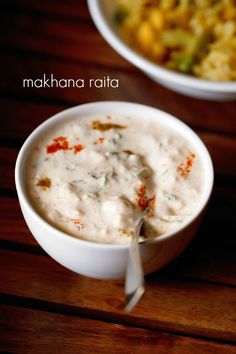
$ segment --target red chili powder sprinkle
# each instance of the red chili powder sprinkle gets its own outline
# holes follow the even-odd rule
[[[65,150],[63,151],[69,150],[73,150],[75,154],[76,153],[77,153],[84,149],[84,146],[80,144],[76,145],[75,145],[72,147],[70,147],[68,141],[67,137],[61,136],[58,137],[53,139],[53,143],[50,145],[49,145],[46,147],[47,151],[48,154],[52,154],[55,153],[60,150]]]
[[[147,205],[146,200],[139,197],[137,197],[136,200],[138,205],[143,212],[147,207]]]
[[[72,222],[77,226],[81,228],[85,227],[84,226],[84,224],[82,224],[82,222],[78,219],[71,219]]]
[[[40,187],[42,190],[46,190],[50,188],[51,186],[51,179],[47,177],[43,178],[40,178],[37,183],[36,186]]]
[[[61,136],[58,137],[54,139],[53,140],[53,141],[58,142],[63,142],[67,141],[67,137]]]
[[[73,149],[75,154],[79,152],[84,149],[84,146],[80,144],[76,145],[74,145],[72,149]]]
[[[53,139],[53,143],[51,145],[47,145],[47,153],[50,154],[54,153],[60,150],[69,150],[69,144],[67,138],[63,136],[56,137],[58,138]]]
[[[181,176],[185,177],[190,173],[193,163],[193,162],[195,158],[195,154],[193,153],[189,153],[189,155],[187,156],[185,161],[181,163],[178,167],[178,172],[179,172]]]
[[[156,195],[154,194],[151,198],[147,198],[146,194],[147,190],[147,187],[143,184],[141,184],[138,191],[138,195],[136,199],[136,201],[141,210],[143,211],[148,208],[148,209],[152,209],[155,203],[156,199]]]
[[[143,184],[141,184],[139,188],[138,194],[139,196],[144,198],[146,195],[147,187]]]

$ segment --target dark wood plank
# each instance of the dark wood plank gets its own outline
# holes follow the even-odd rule
[[[234,223],[227,211],[227,207],[224,203],[219,203],[219,209],[215,212],[216,208],[211,204],[209,211],[203,224],[196,238],[188,248],[177,260],[167,267],[162,270],[163,274],[170,276],[174,275],[191,279],[202,280],[224,284],[225,285],[236,286],[236,261],[235,257],[236,247],[236,243],[233,231]],[[0,247],[11,249],[15,249],[24,250],[28,252],[38,253],[43,252],[34,239],[27,227],[23,219],[18,202],[15,198],[6,197],[2,197],[0,205],[0,214],[2,217],[0,220]],[[225,211],[222,218],[223,223],[216,223],[217,217],[216,213],[221,213]],[[224,237],[222,241],[222,234]]]
[[[15,100],[12,98],[0,98],[0,107],[4,129],[1,129],[0,134],[0,139],[1,145],[9,146],[13,145],[20,147],[31,132],[40,124],[45,120],[51,116],[69,107],[69,105],[63,105],[41,104],[36,102],[32,102],[25,100]]]
[[[234,237],[236,228],[235,225],[229,224],[225,227],[226,223],[222,222],[222,224],[217,223],[217,218],[211,222],[206,218],[195,239],[191,244],[179,258],[162,271],[165,274],[175,275],[177,277],[182,277],[221,284],[232,286],[236,286],[236,260],[235,256],[236,252],[236,242]]]
[[[134,70],[137,76],[138,72],[135,69],[112,50],[105,42],[98,33],[95,28],[91,26],[92,21],[88,18],[87,23],[72,23],[50,18],[45,17],[36,19],[32,14],[18,13],[11,13],[11,14],[11,26],[6,26],[5,22],[7,17],[3,14],[1,24],[8,30],[3,39],[3,43],[18,48],[35,51],[39,54],[45,54],[78,61],[83,61],[89,63],[111,66],[115,68],[122,67]],[[161,108],[167,109],[174,114],[183,118],[191,124],[191,117],[194,116],[196,126],[203,126],[209,129],[213,124],[215,129],[229,132],[231,133],[236,131],[235,120],[232,119],[235,113],[235,103],[220,103],[204,102],[204,108],[198,104],[199,100],[190,99],[174,94],[174,98],[182,97],[183,103],[172,99],[166,98],[163,106],[161,101]],[[87,11],[86,6],[80,6],[76,11],[76,13]],[[160,95],[162,100],[166,94],[164,89],[164,95],[156,90]],[[147,94],[137,96],[137,91],[134,99],[138,97],[142,98]],[[130,87],[134,89],[135,83],[130,82]],[[159,99],[156,97],[152,100],[153,104]],[[150,86],[159,88],[155,83]],[[27,53],[30,57],[32,53]],[[26,52],[23,57],[27,56]],[[181,110],[178,109],[180,104]],[[171,100],[171,108],[169,103]],[[63,32],[61,29],[63,25]],[[37,65],[37,68],[41,67]],[[173,110],[177,108],[177,111]]]
[[[199,234],[202,234],[201,241],[202,239],[207,242],[212,243],[213,240],[220,243],[222,239],[221,235],[224,234],[223,242],[228,241],[234,244],[235,242],[234,232],[231,232],[235,226],[235,219],[233,206],[236,201],[236,195],[231,195],[231,200],[220,195],[216,189],[213,194],[212,200],[211,200],[204,220],[202,226],[199,231]],[[13,230],[16,231],[17,229],[17,223],[22,219],[22,215],[20,211],[18,200],[14,197],[6,196],[1,195],[0,212],[1,216],[1,230],[5,232],[9,229],[7,234],[11,232],[9,226],[15,219],[16,225],[16,229]],[[14,232],[12,232],[13,241],[18,241],[14,237]],[[220,222],[216,222],[220,219],[221,218]],[[4,237],[1,234],[0,237]]]
[[[30,309],[7,305],[0,305],[0,325],[2,329],[0,333],[1,350],[16,353],[57,353],[112,353],[129,352],[142,354],[156,352],[160,354],[189,354],[187,353],[197,354],[201,353],[208,354],[235,353],[235,347],[231,345],[176,335],[160,332],[99,321],[78,317],[46,312],[39,310]]]
[[[120,100],[124,94],[123,90],[127,80],[126,72],[96,66],[89,63],[72,63],[38,56],[28,55],[25,52],[18,56],[12,53],[1,56],[0,62],[4,67],[8,67],[8,71],[3,73],[2,79],[0,83],[0,90],[11,95],[16,95],[20,98],[29,99],[29,100],[34,98],[43,100],[46,102],[56,102],[59,104],[65,104],[69,105],[107,99]],[[57,80],[64,79],[85,79],[85,88],[69,87],[64,88],[58,87],[32,88],[23,88],[23,79],[32,78],[34,79],[43,77],[43,73],[48,77],[52,74]],[[95,87],[88,88],[89,78],[98,78],[102,79],[107,76],[120,80],[120,87],[111,89],[110,87],[97,88]],[[143,77],[140,73],[137,79],[140,83]]]
[[[218,134],[204,133],[200,131],[196,131],[205,144],[208,149],[212,159],[214,167],[216,173],[219,173],[225,175],[232,175],[232,176],[236,175],[236,139],[222,135]]]
[[[75,310],[81,313],[85,311],[87,316],[91,313],[98,318],[105,318],[113,322],[120,321],[145,327],[163,330],[231,341],[236,341],[236,325],[234,315],[236,308],[236,289],[228,287],[207,284],[172,278],[163,277],[158,273],[149,276],[146,293],[136,309],[128,315],[124,312],[123,281],[104,281],[91,279],[78,275],[67,270],[48,257],[8,251],[0,251],[0,258],[0,293],[49,302],[52,309],[52,303]]]
[[[1,44],[9,48],[22,49],[34,52],[41,55],[57,57],[74,61],[84,61],[104,66],[122,68],[132,70],[132,65],[122,58],[114,51],[112,51],[110,47],[98,33],[90,18],[86,21],[82,21],[78,17],[77,21],[71,21],[66,18],[54,18],[38,14],[25,13],[24,8],[20,11],[7,13],[1,10],[0,19],[0,28],[5,29],[4,34],[1,39]],[[91,48],[97,52],[95,56],[91,56]],[[8,25],[10,21],[11,26]]]
[[[8,145],[12,142],[19,145],[22,144],[27,137],[38,125],[51,116],[71,106],[69,104],[55,105],[24,100],[18,100],[10,98],[0,97],[0,108],[2,116],[2,120],[3,128],[0,132],[0,139],[4,144]],[[230,158],[224,159],[227,153],[232,153],[232,158],[236,158],[235,144],[236,140],[232,137],[228,136],[222,136],[222,134],[207,133],[199,130],[201,138],[207,143],[214,160],[217,159],[216,155],[222,155],[218,164],[222,162],[222,173],[224,168],[232,170],[234,165],[230,160]],[[163,107],[159,107],[157,103],[156,108],[165,108]],[[194,118],[192,118],[192,123],[194,126]],[[220,126],[215,130],[220,129]],[[189,111],[189,117],[191,116]]]
[[[236,106],[234,102],[228,103],[212,102],[204,101],[186,97],[170,91],[158,85],[144,75],[136,69],[132,72],[117,69],[116,67],[100,67],[92,63],[87,62],[70,62],[37,55],[25,51],[18,53],[7,51],[0,59],[0,63],[2,67],[8,67],[8,71],[3,73],[0,83],[0,89],[4,94],[15,95],[19,98],[31,100],[40,100],[46,103],[55,103],[69,106],[87,102],[104,100],[120,100],[133,101],[153,106],[166,111],[180,118],[195,129],[225,133],[231,135],[235,135],[236,130],[235,111]],[[86,87],[82,88],[26,88],[22,88],[24,78],[42,78],[44,73],[48,76],[52,73],[56,79],[76,79],[81,78],[86,81]],[[88,82],[89,78],[103,78],[108,76],[119,79],[119,88],[88,88]],[[90,50],[89,56],[96,59],[96,53]],[[63,47],[62,43],[59,47]]]
[[[236,149],[236,144],[234,144],[234,139],[227,137],[216,136],[212,134],[203,134],[199,133],[206,145],[212,155],[214,165],[216,173],[235,176],[236,174],[236,164],[234,164],[234,160]],[[19,150],[14,148],[2,147],[0,145],[0,174],[1,172],[0,188],[12,190],[15,189],[14,177],[14,173],[15,163]]]
[[[1,214],[0,223],[0,240],[2,241],[11,242],[17,245],[35,246],[38,247],[38,245],[35,240],[32,236],[28,229],[26,224],[23,218],[17,198],[7,197],[2,196],[0,206],[0,216]]]
[[[87,64],[107,66],[115,69],[120,68],[128,69],[134,72],[135,76],[140,75],[137,70],[112,50],[101,37],[93,25],[88,12],[85,2],[74,3],[73,1],[65,5],[62,1],[58,4],[51,2],[41,2],[39,5],[33,4],[27,0],[23,0],[14,4],[18,10],[13,11],[11,6],[7,11],[7,5],[9,2],[4,1],[6,14],[3,12],[1,21],[3,28],[4,38],[2,38],[2,43],[14,48],[27,49],[16,60],[18,64],[22,57],[23,61],[27,60],[28,56],[33,59],[31,51],[37,51],[36,59],[41,54],[67,59],[76,60],[76,63],[70,63],[71,71],[77,74],[78,70],[73,71],[73,67],[78,66],[78,61],[82,61]],[[131,80],[128,86],[135,94],[129,93],[129,98],[154,105],[159,101],[159,107],[168,110],[172,113],[184,118],[190,125],[194,117],[194,125],[208,129],[212,127],[216,130],[231,133],[236,132],[235,120],[233,119],[235,112],[235,103],[220,103],[204,102],[204,107],[200,104],[198,100],[187,98],[177,94],[173,94],[169,97],[169,90],[162,89],[148,79],[144,80],[149,84],[149,89],[140,87],[137,80]],[[26,72],[32,76],[36,75],[38,71],[42,68],[41,63],[36,63],[34,71],[26,65]],[[82,17],[85,21],[68,21],[69,14]],[[57,18],[51,18],[50,15],[58,14],[58,10],[60,14],[65,14],[65,19]],[[146,92],[152,95],[151,99],[147,97]],[[126,92],[127,86],[126,84],[122,91]],[[59,74],[66,70],[58,70]],[[34,11],[27,12],[27,8]],[[127,99],[126,94],[123,99]],[[152,91],[156,92],[153,96]],[[14,62],[12,66],[14,68]]]
[[[0,148],[0,177],[1,175],[0,184],[0,188],[11,190],[15,190],[14,172],[16,159],[17,158],[18,150],[1,147]]]
[[[67,2],[60,0],[56,2],[53,0],[41,1],[40,3],[36,2],[33,2],[29,0],[1,0],[2,10],[10,12],[18,12],[23,11],[28,13],[29,12],[35,15],[43,15],[55,17],[68,19],[68,21],[77,20],[81,19],[86,20],[89,18],[89,13],[87,8],[87,4],[86,0],[75,1],[73,0],[67,0]]]

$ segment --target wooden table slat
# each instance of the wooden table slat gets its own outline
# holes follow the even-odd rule
[[[131,353],[137,354],[150,353],[154,351],[160,354],[182,354],[187,353],[197,354],[201,353],[208,354],[219,354],[226,353],[231,354],[235,353],[235,347],[231,345],[193,338],[161,332],[115,324],[74,316],[46,312],[38,310],[24,308],[8,305],[6,306],[0,305],[0,327],[2,327],[0,334],[1,350],[6,351],[14,351],[14,353],[22,353],[22,347],[25,346],[24,354],[31,353],[38,353],[51,354],[53,349],[54,353],[93,353],[127,353],[127,350]],[[50,333],[50,339],[47,337]]]
[[[42,301],[59,304],[63,307],[67,306],[82,311],[92,312],[97,318],[101,316],[113,321],[120,320],[124,323],[138,324],[147,328],[153,328],[181,333],[231,341],[236,341],[236,325],[234,314],[236,307],[236,288],[232,288],[195,282],[188,280],[162,277],[157,273],[148,279],[149,287],[137,308],[129,316],[124,312],[123,281],[108,281],[96,280],[80,276],[67,270],[48,257],[37,255],[0,250],[0,267],[2,271],[0,277],[0,292],[27,298],[33,298]]]
[[[11,95],[16,95],[20,98],[30,100],[40,100],[45,103],[56,102],[60,105],[70,105],[70,106],[93,101],[110,100],[128,100],[145,104],[150,105],[168,112],[178,117],[195,129],[224,133],[231,135],[235,135],[236,131],[236,122],[235,118],[236,106],[234,102],[230,103],[226,103],[203,101],[192,98],[185,97],[161,87],[137,70],[133,72],[123,71],[116,68],[99,67],[91,63],[72,62],[68,64],[67,62],[51,58],[38,57],[37,53],[33,55],[29,55],[25,52],[17,55],[9,52],[5,52],[1,56],[0,61],[1,67],[8,67],[9,71],[2,73],[2,77],[0,83],[0,90]],[[85,79],[85,88],[70,87],[62,88],[58,87],[32,88],[23,88],[23,79],[32,78],[30,79],[43,78],[44,73],[48,79],[52,73],[57,80],[64,79]],[[103,79],[108,76],[119,80],[119,87],[115,88],[103,87],[104,88],[89,87],[89,79]],[[50,113],[45,112],[45,120]],[[95,53],[90,55],[95,58]]]
[[[42,15],[60,18],[68,19],[68,21],[81,19],[87,20],[89,16],[88,9],[86,5],[86,0],[81,0],[77,1],[71,0],[67,0],[66,2],[62,0],[57,0],[57,3],[53,0],[44,1],[38,2],[33,2],[29,0],[1,0],[2,10],[10,13],[14,12],[21,13],[30,12],[33,16],[38,16]]]
[[[90,19],[83,25],[83,36],[78,36],[78,26],[77,22],[66,21],[61,19],[54,19],[46,17],[35,17],[30,14],[22,13],[20,17],[18,12],[10,15],[12,26],[8,26],[9,17],[3,11],[0,15],[1,26],[5,29],[4,36],[1,41],[6,47],[18,49],[32,51],[41,55],[59,57],[71,61],[83,61],[97,65],[127,69],[134,72],[134,67],[119,56],[116,52],[112,51],[108,44],[105,41],[96,31],[91,31],[92,23]],[[90,54],[89,48],[97,48],[95,57]],[[61,29],[63,25],[63,32]]]
[[[209,150],[213,152],[212,156],[215,169],[217,173],[227,174],[231,175],[236,176],[236,163],[232,168],[232,163],[236,150],[236,144],[232,145],[233,142],[230,142],[230,138],[217,138],[211,135],[199,134],[203,139],[205,143]],[[15,190],[14,173],[16,159],[19,151],[18,149],[2,147],[0,145],[0,177],[1,175],[0,184],[0,188],[11,190]],[[214,154],[216,146],[221,149],[220,153]],[[236,196],[234,192],[232,196]]]
[[[221,283],[225,285],[236,286],[236,261],[235,257],[236,249],[236,242],[234,237],[231,232],[232,225],[228,220],[226,228],[224,224],[216,224],[217,217],[211,219],[211,206],[208,214],[196,238],[184,253],[173,263],[162,271],[167,273],[165,274],[175,275],[178,277],[187,277],[191,279],[202,280],[213,282]],[[34,252],[41,252],[41,248],[34,239],[27,227],[23,219],[18,202],[14,198],[2,197],[0,207],[0,213],[3,217],[0,221],[0,228],[2,231],[0,235],[0,239],[2,242],[2,247],[6,247],[14,249],[21,249]],[[225,235],[222,241],[222,234],[226,234]]]
[[[4,118],[4,128],[0,132],[0,141],[9,142],[13,141],[20,146],[32,131],[49,117],[61,111],[70,107],[69,105],[52,105],[43,103],[31,102],[27,102],[12,99],[8,99],[3,97],[4,98],[0,98],[0,107],[1,113]],[[205,132],[200,129],[199,130],[200,137],[209,145],[213,159],[222,149],[222,155],[228,154],[229,159],[236,159],[236,138],[227,135],[214,133],[210,131],[209,132]],[[192,118],[192,124],[198,124],[197,121]],[[187,124],[188,117],[184,120]],[[233,167],[233,163],[231,161],[231,168]],[[158,105],[156,105],[159,109]]]

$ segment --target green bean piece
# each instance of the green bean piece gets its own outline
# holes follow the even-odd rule
[[[178,56],[176,64],[178,70],[184,73],[189,73],[193,70],[192,69],[194,62],[194,56],[192,54],[186,53],[182,53],[182,54]]]
[[[163,31],[162,38],[162,43],[166,46],[170,48],[183,47],[185,48],[191,39],[191,34],[184,30],[180,29],[169,29],[171,30],[167,30]]]
[[[120,8],[119,6],[113,15],[113,21],[115,25],[121,25],[127,17],[129,14],[129,12],[125,6],[120,6]]]
[[[206,53],[208,46],[212,39],[212,35],[208,31],[204,31],[201,33],[193,39],[193,41],[191,45],[190,51],[193,55],[200,56],[200,57]]]
[[[186,7],[194,3],[194,1],[192,0],[180,0],[180,5],[178,6],[182,7]]]
[[[206,31],[203,32],[197,36],[192,38],[188,45],[187,52],[185,52],[177,56],[176,61],[176,65],[178,70],[184,73],[191,73],[194,63],[206,53],[207,49],[212,37],[210,33]]]

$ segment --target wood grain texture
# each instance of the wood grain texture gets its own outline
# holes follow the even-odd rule
[[[196,238],[184,253],[174,262],[163,270],[163,274],[173,277],[174,275],[178,277],[207,281],[225,285],[236,286],[236,261],[235,257],[236,249],[236,243],[234,235],[232,231],[234,224],[229,215],[225,206],[219,203],[219,211],[211,204],[208,214]],[[0,205],[0,214],[2,217],[0,220],[0,241],[1,239],[0,247],[17,250],[17,249],[35,253],[42,253],[42,251],[28,229],[21,213],[18,201],[14,198],[10,197],[2,197]],[[216,211],[222,214],[222,209],[225,209],[226,214],[224,223],[220,224],[216,223],[217,216],[214,218]],[[222,234],[225,235],[222,243]]]
[[[16,8],[7,6],[8,2],[4,1],[3,12],[0,16],[4,34],[2,42],[8,50],[6,56],[1,58],[3,68],[6,61],[9,68],[7,75],[11,72],[12,76],[10,91],[12,92],[14,84],[19,84],[18,78],[20,73],[20,78],[41,76],[42,72],[49,73],[53,72],[57,77],[72,78],[80,77],[82,73],[85,78],[98,74],[102,77],[110,73],[116,75],[120,80],[121,90],[115,90],[119,95],[115,96],[113,90],[99,90],[99,94],[105,92],[106,99],[129,99],[152,105],[165,110],[181,118],[194,127],[208,130],[213,129],[218,132],[232,134],[236,133],[235,115],[236,107],[235,103],[209,102],[188,98],[165,89],[154,83],[133,66],[117,54],[103,39],[93,25],[85,4],[74,4],[66,5],[62,3],[55,4],[43,2],[37,5],[26,0],[15,3]],[[71,104],[87,101],[83,94],[87,90],[54,90],[59,100],[63,91],[67,91],[68,95],[61,98]],[[77,19],[71,22],[70,13]],[[44,90],[34,90],[42,94]],[[89,90],[93,97],[100,98],[93,95],[93,91]],[[60,17],[64,13],[64,20]],[[20,50],[16,56],[16,49]],[[78,92],[75,99],[75,98],[74,92]],[[26,92],[30,95],[36,93]],[[12,56],[12,50],[14,50],[14,56]],[[125,80],[122,74],[126,74]]]
[[[18,153],[18,150],[14,149],[4,148],[6,147],[0,147],[0,177],[1,175],[0,182],[0,188],[11,190],[15,190],[15,183],[14,176],[15,164]]]
[[[53,352],[66,354],[67,353],[112,353],[117,354],[121,352],[138,354],[158,352],[158,354],[190,354],[188,353],[197,354],[201,353],[208,354],[219,354],[226,353],[231,354],[235,353],[235,347],[221,343],[215,343],[205,340],[191,338],[155,331],[115,324],[111,324],[101,321],[83,318],[76,316],[71,316],[45,312],[37,310],[21,308],[14,306],[4,305],[0,305],[0,324],[1,330],[0,334],[1,350],[27,354],[30,353],[39,353],[50,354]]]
[[[0,107],[3,118],[3,128],[0,132],[0,142],[9,145],[16,145],[19,147],[33,130],[40,124],[48,118],[64,109],[69,108],[69,105],[54,105],[32,102],[27,102],[3,98],[0,101]],[[223,173],[227,173],[232,175],[236,173],[235,163],[233,163],[236,159],[236,138],[228,135],[226,136],[219,134],[210,132],[205,132],[201,130],[196,130],[199,135],[207,146],[211,154],[217,172]],[[192,123],[194,126],[194,118],[192,118]]]
[[[234,313],[236,309],[236,288],[232,288],[208,284],[181,279],[162,277],[158,272],[148,278],[148,289],[137,308],[129,315],[124,312],[123,281],[106,281],[90,279],[86,277],[80,276],[67,270],[48,257],[1,250],[0,255],[0,267],[1,271],[0,286],[0,293],[7,294],[48,302],[52,304],[60,305],[62,309],[68,307],[80,313],[86,311],[88,316],[90,312],[98,318],[106,318],[113,322],[119,320],[123,323],[130,323],[148,328],[152,328],[194,335],[231,341],[236,341],[236,325]]]
[[[233,163],[236,150],[236,144],[229,138],[217,138],[210,134],[204,134],[203,138],[206,145],[211,152],[212,150],[212,157],[216,174],[217,173],[231,176],[236,176],[236,164]],[[0,171],[1,177],[0,184],[0,188],[12,190],[15,190],[14,173],[16,159],[19,151],[18,149],[3,147],[0,146]]]
[[[0,83],[0,90],[16,95],[25,99],[32,100],[40,99],[46,103],[50,102],[56,104],[69,106],[89,102],[96,100],[128,100],[150,105],[168,112],[180,118],[195,129],[213,130],[220,133],[224,132],[231,135],[235,135],[236,131],[235,115],[236,107],[235,103],[224,103],[203,101],[186,97],[170,91],[156,84],[135,68],[135,72],[123,71],[115,68],[111,69],[104,67],[99,67],[91,63],[71,62],[68,66],[68,62],[54,59],[50,57],[46,59],[44,56],[40,57],[36,54],[24,52],[19,52],[17,56],[13,55],[9,52],[1,56],[0,62],[3,67],[8,66],[9,70],[7,73],[3,73]],[[56,79],[76,79],[81,78],[85,80],[87,86],[89,78],[103,78],[109,75],[110,77],[119,79],[119,88],[114,89],[104,88],[54,88],[22,88],[24,78],[42,78],[44,72],[48,76],[52,73]],[[95,53],[89,54],[94,57]],[[47,113],[44,118],[48,117]]]
[[[0,16],[1,24],[2,28],[8,28],[2,41],[2,43],[6,48],[23,49],[42,55],[73,61],[87,62],[95,64],[112,68],[116,67],[125,69],[128,68],[133,72],[134,68],[128,62],[121,58],[117,53],[113,51],[111,56],[111,49],[102,37],[95,31],[93,31],[93,25],[90,19],[83,23],[83,37],[78,32],[78,23],[62,19],[63,18],[55,19],[50,17],[38,16],[36,17],[31,14],[23,12],[19,15],[18,11],[7,16],[2,12]],[[90,48],[96,48],[96,56],[92,58]],[[13,26],[7,27],[9,18]],[[63,41],[64,45],[58,45]],[[77,20],[81,22],[82,19]],[[63,25],[63,32],[61,29]]]
[[[19,244],[29,246],[37,246],[37,244],[27,227],[27,226],[23,218],[17,198],[9,197],[3,197],[2,195],[0,206],[0,216],[1,214],[0,223],[0,240],[2,241],[11,242],[15,245]],[[0,246],[1,248],[1,243]]]
[[[40,124],[48,118],[57,113],[69,107],[69,105],[40,104],[39,102],[32,102],[25,100],[18,100],[11,98],[7,98],[3,96],[0,99],[0,108],[2,116],[2,122],[4,129],[1,129],[0,134],[0,144],[3,146],[11,146],[20,148],[20,147],[33,130]]]
[[[73,0],[69,0],[65,3],[66,2],[62,0],[58,0],[55,4],[55,1],[51,0],[38,2],[33,2],[29,0],[1,0],[2,8],[5,11],[11,12],[14,11],[22,11],[27,13],[29,12],[36,16],[44,15],[48,17],[59,18],[63,18],[69,21],[88,20],[89,15],[87,7],[87,3],[86,0],[75,1]]]
[[[0,82],[0,109],[1,113],[0,152],[0,291],[0,351],[11,353],[121,353],[201,354],[236,353],[236,346],[220,342],[236,342],[236,246],[235,235],[236,231],[235,212],[236,194],[234,180],[236,173],[236,119],[236,102],[212,102],[186,97],[168,90],[153,82],[114,51],[99,34],[91,20],[85,0],[52,0],[36,2],[29,0],[2,0],[0,18],[0,42],[2,50],[0,64],[3,69]],[[16,196],[14,180],[14,169],[17,153],[22,143],[36,126],[52,115],[73,105],[100,100],[122,100],[138,102],[156,107],[177,116],[193,128],[206,144],[212,156],[216,173],[215,187],[206,217],[195,239],[181,256],[165,268],[146,277],[147,291],[135,310],[130,314],[124,313],[123,281],[105,281],[89,279],[66,270],[45,254],[33,238],[23,219]],[[86,83],[86,88],[44,88],[40,89],[22,88],[22,78],[41,78],[43,74],[52,74],[57,78],[84,78]],[[119,79],[119,88],[88,88],[88,78],[102,78],[108,76]]]

